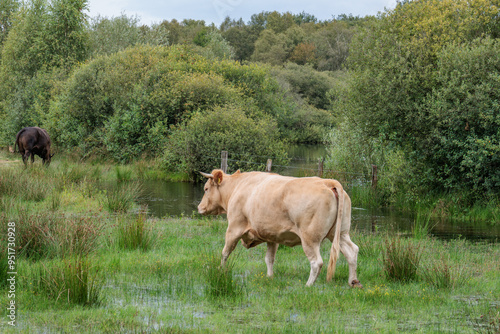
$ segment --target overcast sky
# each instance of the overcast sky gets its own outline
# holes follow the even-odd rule
[[[376,15],[379,11],[383,12],[385,8],[392,9],[396,6],[396,0],[277,0],[159,0],[89,0],[89,16],[94,17],[98,15],[110,18],[125,14],[129,16],[138,16],[142,24],[159,23],[164,20],[176,19],[180,22],[184,19],[191,19],[204,20],[207,24],[214,23],[218,26],[226,16],[236,19],[243,18],[244,22],[248,22],[252,14],[257,14],[263,11],[277,11],[281,13],[289,11],[294,14],[305,12],[313,15],[320,20],[328,20],[335,16],[342,14],[350,14],[357,16]]]

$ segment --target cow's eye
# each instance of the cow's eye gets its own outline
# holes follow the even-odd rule
[[[208,190],[208,188],[205,188],[204,191],[207,192]]]

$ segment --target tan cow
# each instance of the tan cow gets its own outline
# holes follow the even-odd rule
[[[341,184],[336,180],[313,177],[303,178],[287,177],[269,173],[257,172],[240,173],[239,171],[232,175],[225,174],[220,170],[215,170],[210,174],[201,173],[208,179],[204,187],[205,193],[197,211],[202,214],[216,214],[227,213],[228,224],[221,262],[223,266],[240,239],[247,249],[264,242],[268,243],[265,259],[268,276],[272,276],[275,256],[279,243],[291,247],[301,244],[311,264],[310,276],[305,286],[311,286],[316,280],[323,264],[320,252],[320,244],[326,238],[332,241],[327,276],[328,282],[333,277],[340,250],[344,254],[349,265],[349,284],[353,287],[361,287],[356,274],[358,247],[350,240],[349,233],[351,221],[351,201]]]

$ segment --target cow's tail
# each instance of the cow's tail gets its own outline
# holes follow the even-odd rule
[[[15,144],[14,145],[14,154],[16,151],[16,146],[19,146],[18,141],[19,143],[19,138],[21,134],[24,131],[22,130],[18,132],[16,136]]]
[[[335,271],[337,259],[339,258],[340,252],[340,235],[343,215],[344,207],[344,191],[342,185],[337,180],[333,180],[333,187],[331,188],[338,202],[334,236],[332,244],[328,266],[327,271],[327,281],[329,281],[333,278]]]

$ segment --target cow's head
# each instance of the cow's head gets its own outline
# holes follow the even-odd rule
[[[223,185],[224,173],[220,170],[214,170],[211,174],[201,173],[204,177],[208,179],[204,186],[204,195],[198,207],[198,212],[205,215],[208,214],[220,214],[225,213],[224,209],[222,206],[222,199],[220,189]]]
[[[51,159],[54,155],[56,153],[50,154],[50,150],[49,152],[48,150],[46,154],[44,159],[43,157],[43,166],[44,164],[47,168],[50,165]]]

